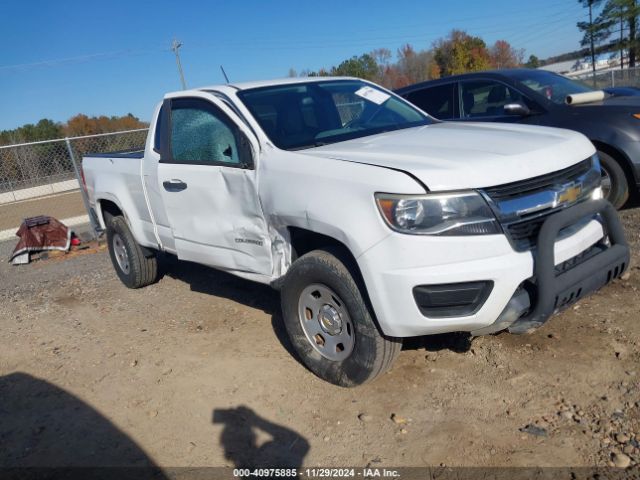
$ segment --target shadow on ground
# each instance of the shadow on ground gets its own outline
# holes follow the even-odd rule
[[[229,409],[214,409],[212,419],[213,423],[224,425],[219,442],[224,448],[225,458],[233,462],[236,468],[248,469],[259,468],[299,469],[310,447],[308,441],[302,436],[293,430],[269,421],[256,414],[252,409],[244,406]],[[298,478],[294,474],[280,478]],[[260,441],[260,437],[266,437],[264,441]]]
[[[189,262],[180,261],[172,256],[165,256],[161,262],[161,276],[165,275],[189,284],[192,291],[230,299],[243,305],[259,309],[270,315],[273,331],[284,348],[301,363],[289,339],[282,319],[279,294],[269,286],[249,281],[215,269]],[[424,349],[428,351],[448,350],[458,353],[467,352],[471,346],[471,337],[466,332],[453,333],[410,338],[405,339],[403,350]]]
[[[430,352],[435,352],[444,350],[448,350],[457,353],[464,353],[470,350],[472,343],[472,338],[470,334],[466,332],[451,332],[453,333],[439,334],[426,336],[406,338],[403,343],[403,350],[415,350],[424,349]]]
[[[172,256],[164,256],[161,261],[160,275],[170,277],[187,283],[192,291],[205,294],[229,299],[246,306],[258,309],[270,315],[272,328],[277,338],[285,350],[295,358],[300,361],[289,339],[282,319],[279,293],[269,286],[240,278],[225,272],[190,262],[180,261]]]
[[[165,477],[143,450],[126,434],[93,408],[72,394],[48,382],[23,373],[15,373],[0,377],[0,467],[4,475],[11,471],[21,475],[29,473],[16,469],[26,467],[51,468],[74,467],[128,467],[118,473],[120,478],[139,478],[144,471],[144,478],[164,479]],[[42,472],[48,475],[55,476],[55,472]],[[84,471],[87,477],[91,476],[90,472]]]
[[[191,262],[181,261],[170,255],[164,255],[160,262],[160,277],[167,276],[184,282],[190,285],[191,290],[199,293],[226,298],[247,306],[261,310],[268,314],[273,314],[279,311],[279,296],[277,292],[267,285],[254,282],[237,277],[228,273]]]

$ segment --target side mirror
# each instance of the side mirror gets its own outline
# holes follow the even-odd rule
[[[530,110],[527,106],[520,102],[515,102],[504,105],[503,110],[506,115],[523,116],[527,116],[531,114]]]

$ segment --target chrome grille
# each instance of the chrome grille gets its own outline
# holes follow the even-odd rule
[[[496,215],[513,247],[518,251],[530,250],[535,246],[540,228],[548,216],[567,207],[590,198],[593,191],[600,183],[600,168],[598,160],[595,156],[565,169],[540,176],[520,181],[487,188],[481,190]]]
[[[589,171],[592,167],[592,162],[590,158],[572,166],[555,172],[525,180],[519,181],[485,189],[485,192],[495,201],[501,201],[515,198],[545,190],[551,185],[559,183],[566,183],[577,179]]]

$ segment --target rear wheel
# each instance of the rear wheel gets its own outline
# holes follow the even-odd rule
[[[626,176],[621,166],[613,157],[602,151],[598,151],[598,155],[600,159],[602,178],[602,186],[604,198],[614,205],[617,210],[625,204],[629,197],[629,188]]]
[[[137,244],[126,222],[122,216],[110,216],[106,220],[106,226],[107,240],[110,257],[115,270],[122,283],[129,288],[140,288],[155,282],[158,276],[157,259],[155,252]]]
[[[287,273],[281,291],[281,298],[284,322],[293,346],[304,363],[314,374],[331,383],[346,387],[357,386],[373,379],[390,368],[401,349],[402,339],[384,336],[379,330],[357,283],[338,251],[328,249],[309,252],[295,261]]]

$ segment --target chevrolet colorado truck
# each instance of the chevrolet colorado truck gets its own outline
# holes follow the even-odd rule
[[[551,315],[619,277],[629,265],[629,249],[615,209],[602,198],[600,165],[594,147],[582,134],[568,130],[520,125],[440,122],[386,89],[360,79],[324,77],[222,85],[167,94],[155,110],[144,151],[91,155],[83,158],[83,171],[92,213],[106,233],[109,251],[117,275],[128,288],[140,288],[157,280],[158,251],[279,288],[284,322],[292,343],[304,364],[319,377],[340,386],[355,386],[372,379],[388,369],[400,351],[404,337],[459,331],[475,336],[506,330],[524,334],[542,325]]]

